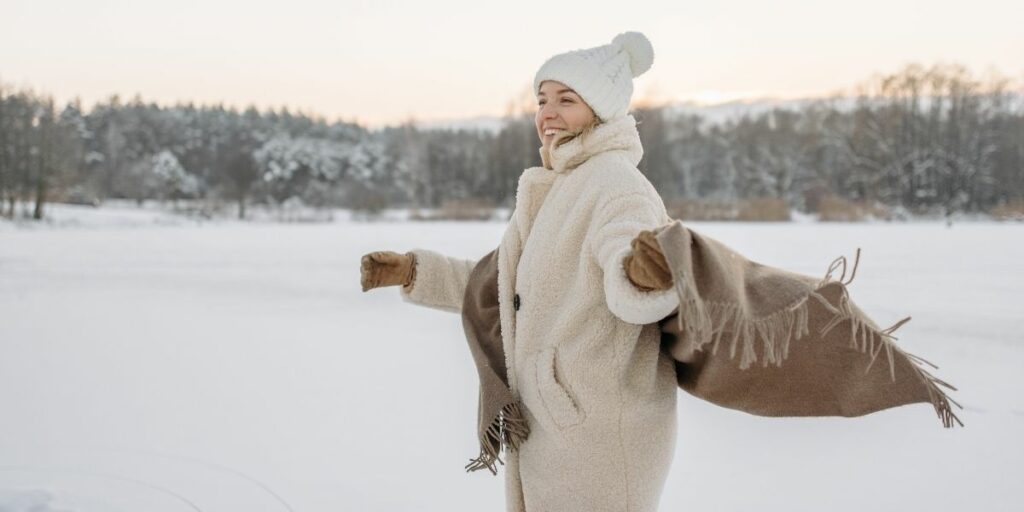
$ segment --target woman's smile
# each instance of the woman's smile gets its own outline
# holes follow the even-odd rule
[[[545,142],[552,140],[556,136],[561,133],[565,131],[561,129],[547,129],[544,134],[544,138]]]

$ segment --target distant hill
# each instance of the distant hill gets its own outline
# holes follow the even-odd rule
[[[478,116],[473,118],[461,119],[422,121],[418,121],[414,123],[417,128],[421,130],[470,130],[485,131],[493,133],[499,132],[504,126],[507,121],[506,117],[492,116]]]
[[[799,110],[817,102],[830,102],[841,110],[846,110],[854,106],[856,98],[852,97],[837,97],[833,98],[771,99],[736,100],[712,105],[702,105],[691,102],[665,106],[665,113],[669,116],[694,115],[700,115],[713,124],[721,123],[748,115],[755,116],[776,109]]]
[[[773,99],[739,100],[710,105],[702,105],[694,103],[680,103],[663,107],[668,115],[701,115],[713,123],[720,123],[746,115],[754,115],[777,108],[798,109],[817,101],[822,101],[824,98],[810,98],[808,99],[791,99],[787,100]],[[472,118],[443,120],[423,121],[415,122],[415,126],[422,130],[475,130],[495,133],[501,130],[506,121],[506,117],[496,116],[480,116]],[[841,105],[852,105],[855,98],[838,98]]]
[[[701,115],[711,124],[717,124],[740,118],[745,115],[755,116],[776,109],[799,110],[817,102],[828,103],[842,111],[851,110],[856,104],[858,98],[851,96],[828,97],[793,99],[778,99],[768,98],[732,101],[709,105],[692,102],[684,102],[663,106],[664,112],[670,117],[686,115]],[[422,130],[475,130],[496,133],[502,129],[508,119],[497,116],[479,116],[474,118],[416,122],[415,125]],[[1014,109],[1024,109],[1024,93],[1009,92],[1006,98],[1015,105]],[[928,98],[922,98],[921,103],[923,107],[928,105]]]

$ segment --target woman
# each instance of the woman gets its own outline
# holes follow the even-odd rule
[[[506,454],[506,510],[518,512],[655,511],[670,466],[676,435],[676,385],[673,360],[661,352],[658,322],[679,305],[661,254],[642,250],[636,235],[671,222],[660,196],[636,167],[643,153],[634,118],[627,114],[634,78],[649,69],[654,59],[650,42],[640,33],[628,32],[615,37],[611,44],[556,55],[544,63],[533,80],[538,102],[536,123],[543,166],[526,169],[519,178],[515,207],[498,250],[498,286],[502,342],[511,390],[523,403],[531,434],[517,449]],[[448,257],[423,248],[404,254],[383,251],[363,257],[363,290],[385,285],[400,285],[403,301],[459,313],[469,273],[477,262]]]

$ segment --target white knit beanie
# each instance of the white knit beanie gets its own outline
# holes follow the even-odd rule
[[[548,59],[536,73],[534,81],[534,94],[539,94],[540,84],[547,79],[560,82],[575,90],[592,109],[602,122],[625,116],[628,110],[633,90],[632,79],[641,75],[652,66],[654,55],[653,48],[648,38],[641,33],[632,31],[619,34],[609,44],[586,49],[579,49],[556,55]]]

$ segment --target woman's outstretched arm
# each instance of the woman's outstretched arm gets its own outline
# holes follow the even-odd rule
[[[365,255],[362,262],[362,283],[364,292],[370,289],[382,286],[399,285],[400,295],[403,301],[435,309],[461,314],[465,292],[471,271],[479,262],[479,260],[450,257],[428,249],[416,248],[404,254],[382,251]],[[514,211],[506,228],[506,235],[512,230],[518,230]]]
[[[400,287],[400,294],[404,301],[431,308],[456,313],[461,312],[466,287],[470,273],[477,263],[477,260],[450,257],[427,249],[414,249],[409,252],[414,256],[413,278],[411,283]]]
[[[603,286],[609,310],[625,322],[636,324],[645,324],[659,321],[678,307],[678,297],[673,289],[642,291],[627,276],[624,264],[632,250],[631,243],[640,232],[654,229],[667,223],[669,219],[659,199],[646,192],[631,192],[608,198],[598,205],[590,247],[593,255],[603,272]]]

